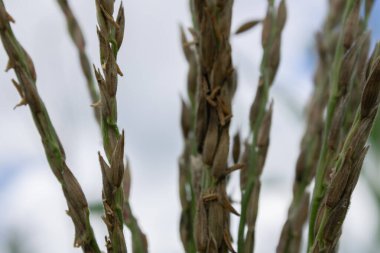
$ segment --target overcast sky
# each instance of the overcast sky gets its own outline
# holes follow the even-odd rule
[[[182,150],[182,139],[179,126],[180,108],[180,95],[184,94],[187,66],[181,51],[179,36],[179,24],[190,26],[190,20],[187,1],[171,0],[160,1],[154,0],[124,1],[126,12],[126,29],[124,43],[119,56],[119,65],[124,73],[119,82],[118,98],[119,126],[125,130],[126,140],[126,151],[132,166],[132,207],[149,239],[150,253],[173,253],[182,252],[178,231],[179,212],[177,159]],[[74,234],[70,219],[65,213],[66,205],[59,185],[48,167],[40,140],[27,107],[12,109],[20,98],[10,81],[14,74],[0,72],[0,202],[2,206],[0,218],[0,252],[8,253],[6,246],[11,237],[20,236],[24,251],[30,253],[73,253],[81,251],[72,247]],[[80,69],[76,51],[67,34],[65,20],[54,0],[3,0],[17,23],[13,26],[16,35],[32,57],[37,71],[37,85],[66,151],[68,164],[80,182],[91,203],[100,201],[101,191],[101,175],[96,152],[102,150],[101,138],[90,107],[90,101]],[[320,26],[325,14],[327,1],[287,0],[289,17],[284,33],[281,64],[272,93],[275,103],[272,136],[267,165],[264,172],[257,231],[257,253],[274,252],[290,199],[294,166],[303,129],[302,112],[312,87],[312,77],[316,59],[314,51],[314,35]],[[255,93],[261,56],[260,32],[262,27],[257,27],[253,32],[232,38],[234,62],[239,74],[239,87],[235,98],[232,132],[241,129],[246,134],[249,108]],[[341,252],[369,252],[377,215],[367,189],[362,183],[358,185],[344,230]],[[87,41],[87,49],[92,61],[99,66],[95,8],[94,1],[70,1],[84,31]],[[263,17],[267,1],[235,0],[233,30],[246,20]],[[98,241],[102,244],[106,229],[98,217],[93,218]],[[231,194],[238,196],[238,184],[235,176],[228,189]],[[4,50],[0,47],[0,68],[5,68],[7,60]],[[372,38],[379,39],[378,30]]]

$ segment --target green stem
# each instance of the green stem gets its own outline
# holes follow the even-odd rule
[[[19,105],[28,104],[36,127],[40,135],[48,162],[52,171],[61,185],[68,207],[67,213],[71,218],[74,224],[76,232],[75,247],[81,247],[84,253],[100,253],[90,222],[89,217],[88,203],[79,183],[66,164],[65,152],[62,146],[43,101],[37,90],[35,68],[32,60],[15,37],[9,22],[13,20],[7,11],[2,0],[0,0],[0,37],[6,52],[9,58],[9,67],[14,69],[19,83],[13,81],[23,101]]]
[[[338,90],[338,82],[340,70],[342,62],[342,57],[344,53],[343,42],[343,33],[341,33],[338,41],[333,63],[332,77],[331,86],[331,91],[329,101],[327,107],[327,113],[325,122],[322,146],[316,172],[315,186],[314,188],[310,212],[309,225],[308,247],[309,251],[314,243],[314,232],[317,212],[324,194],[325,190],[324,180],[326,171],[327,160],[328,150],[328,138],[331,126],[334,113],[337,105],[337,101],[339,97]],[[346,22],[347,18],[351,11],[354,5],[355,0],[349,0],[346,4],[345,11],[343,17],[343,26]]]
[[[247,210],[249,201],[256,182],[259,180],[260,176],[257,160],[258,154],[257,140],[259,131],[262,124],[269,98],[269,95],[271,74],[269,70],[270,56],[270,49],[272,48],[277,30],[277,26],[272,26],[270,36],[268,43],[264,49],[263,58],[260,66],[260,70],[263,80],[263,92],[261,97],[257,97],[254,99],[259,99],[260,104],[259,105],[257,116],[250,124],[252,138],[252,142],[249,148],[248,169],[248,180],[246,188],[242,193],[241,208],[238,235],[238,253],[243,252],[245,247],[245,229],[246,225],[247,211],[254,211],[252,210]],[[268,0],[268,12],[269,10],[272,24],[276,23],[276,16],[273,8],[274,2],[273,0]],[[257,92],[259,92],[260,87],[258,87]]]
[[[247,210],[249,199],[250,196],[254,187],[254,182],[255,181],[251,180],[247,183],[246,189],[243,195],[241,203],[241,210],[239,223],[238,234],[238,251],[239,253],[244,251],[245,243],[245,232],[246,222]]]

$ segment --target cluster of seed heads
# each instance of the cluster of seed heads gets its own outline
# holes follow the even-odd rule
[[[237,86],[237,73],[233,65],[230,42],[233,0],[189,0],[194,27],[189,28],[192,39],[188,39],[186,30],[181,27],[181,40],[184,54],[189,66],[187,81],[187,96],[182,98],[181,125],[185,145],[179,161],[179,188],[181,205],[180,236],[186,253],[225,253],[229,252],[252,253],[255,247],[256,222],[258,217],[261,182],[270,143],[270,134],[274,104],[270,97],[270,89],[274,82],[280,62],[282,35],[287,17],[286,0],[280,0],[277,6],[273,0],[268,0],[268,7],[264,18],[251,20],[237,28],[236,35],[262,24],[261,41],[263,52],[257,89],[249,114],[250,136],[244,140],[238,131],[231,139],[229,130],[233,117],[232,102]],[[314,80],[314,89],[308,105],[306,126],[296,165],[292,199],[276,250],[277,253],[297,253],[301,251],[302,232],[309,216],[308,253],[333,253],[337,251],[344,221],[350,204],[352,194],[358,181],[368,149],[367,142],[376,117],[380,101],[380,44],[378,43],[369,58],[370,34],[366,27],[375,0],[331,0],[327,17],[321,30],[316,37],[319,60]],[[67,0],[57,0],[66,20],[69,33],[78,53],[82,71],[85,77],[95,115],[101,131],[105,156],[98,153],[103,182],[102,192],[104,212],[103,219],[108,231],[104,244],[108,253],[127,253],[127,247],[123,227],[127,226],[131,232],[133,253],[148,253],[147,240],[132,212],[129,200],[131,185],[130,164],[125,162],[124,144],[124,131],[119,132],[116,94],[118,86],[118,76],[124,76],[117,62],[118,53],[123,42],[125,21],[123,4],[119,8],[115,16],[115,0],[95,0],[98,24],[97,31],[100,53],[100,68],[93,66],[93,75],[85,48],[85,38]],[[68,206],[67,214],[71,217],[75,228],[74,247],[81,247],[85,253],[101,253],[90,222],[88,203],[79,183],[67,165],[65,151],[51,121],[47,110],[37,90],[37,75],[32,59],[16,38],[10,25],[14,20],[0,0],[0,39],[9,58],[6,71],[13,69],[18,79],[12,81],[22,100],[15,107],[28,105],[40,136],[51,169],[61,186]],[[227,191],[230,173],[240,170],[240,213],[236,210]],[[237,236],[231,233],[230,213],[240,218]],[[315,184],[311,200],[308,188],[315,177]],[[233,242],[236,237],[237,251]]]

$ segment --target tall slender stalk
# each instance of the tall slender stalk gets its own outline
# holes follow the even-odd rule
[[[116,97],[118,80],[117,75],[122,75],[119,67],[116,62],[119,49],[122,43],[124,32],[124,9],[121,3],[115,22],[113,17],[114,11],[114,1],[100,0],[95,0],[96,5],[98,22],[99,26],[97,30],[100,46],[100,59],[103,75],[99,69],[95,69],[96,78],[98,82],[100,93],[100,100],[98,104],[101,114],[101,124],[104,150],[109,164],[109,166],[99,152],[99,159],[103,176],[103,202],[105,213],[104,220],[107,226],[109,236],[106,240],[107,249],[109,253],[125,253],[127,250],[123,230],[124,217],[123,219],[124,195],[122,182],[124,170],[124,132],[120,134],[117,122],[117,104]]]
[[[358,14],[360,6],[360,0],[350,0],[345,2],[344,13],[342,17],[343,30],[339,37],[332,66],[330,84],[330,94],[328,103],[323,135],[322,144],[317,166],[315,184],[310,210],[308,248],[314,244],[314,239],[316,216],[322,200],[324,196],[326,188],[326,178],[339,149],[339,140],[337,139],[340,122],[342,117],[342,113],[339,108],[341,106],[345,107],[345,98],[349,89],[347,77],[344,74],[352,70],[352,64],[355,52],[351,47],[357,35],[356,29],[359,22]]]
[[[259,83],[257,89],[256,96],[252,104],[250,114],[250,132],[252,140],[247,144],[247,148],[244,163],[247,164],[247,168],[241,172],[241,187],[242,191],[241,210],[241,216],[239,224],[238,237],[238,252],[247,253],[254,251],[256,221],[258,213],[258,206],[261,183],[260,178],[264,167],[269,145],[269,139],[272,116],[272,103],[269,102],[269,92],[274,80],[280,62],[281,36],[286,20],[286,5],[284,0],[282,0],[276,9],[273,1],[268,1],[268,7],[266,16],[263,22],[262,41],[262,45],[264,52],[261,64]]]
[[[314,176],[316,167],[320,153],[324,120],[323,115],[327,100],[329,96],[330,81],[329,70],[332,69],[332,61],[337,44],[337,39],[343,31],[340,29],[343,12],[342,14],[341,10],[344,5],[344,1],[330,1],[329,12],[322,32],[318,33],[317,39],[320,59],[315,78],[315,88],[310,101],[307,128],[301,143],[301,151],[297,161],[296,170],[296,174],[293,186],[293,198],[288,213],[288,217],[282,231],[280,241],[276,252],[299,252],[302,238],[302,229],[307,217],[308,211],[308,203],[309,195],[307,188]],[[345,138],[354,119],[353,115],[360,101],[360,96],[362,88],[360,85],[363,76],[365,63],[368,56],[369,40],[369,34],[365,32],[365,26],[358,27],[358,16],[352,14],[353,18],[352,23],[355,27],[351,41],[351,46],[348,52],[343,56],[341,70],[339,76],[339,100],[337,110],[334,114],[328,142],[330,156],[332,162]]]
[[[28,105],[34,121],[40,135],[45,150],[46,156],[52,171],[61,185],[68,207],[67,213],[71,218],[75,227],[75,237],[74,246],[82,248],[83,252],[88,253],[101,253],[97,243],[90,223],[88,205],[87,201],[81,187],[69,168],[66,163],[65,153],[58,136],[53,126],[46,108],[37,90],[36,83],[36,74],[34,65],[31,58],[18,41],[15,36],[9,23],[14,21],[5,8],[3,0],[0,0],[0,36],[4,47],[9,59],[7,70],[14,68],[18,81],[12,80],[22,99],[18,105]]]
[[[83,33],[73,12],[69,4],[68,0],[57,0],[58,3],[65,16],[69,33],[73,42],[77,48],[82,69],[84,75],[86,79],[88,89],[92,100],[94,111],[95,116],[99,126],[101,126],[99,105],[97,106],[100,98],[98,90],[95,85],[93,78],[92,72],[88,57],[86,53],[85,46],[85,41]],[[124,222],[131,232],[132,236],[132,251],[135,253],[144,253],[148,252],[147,245],[147,240],[145,235],[142,231],[132,211],[129,200],[129,197],[125,197],[123,210]],[[124,17],[120,17],[119,23],[124,26]],[[129,189],[131,180],[132,179],[128,178],[128,184],[125,184]]]
[[[321,252],[331,253],[336,251],[341,233],[342,225],[349,207],[351,196],[359,177],[364,159],[368,149],[366,146],[367,141],[378,110],[380,99],[380,58],[378,55],[372,65],[370,61],[368,66],[369,72],[365,80],[365,86],[362,95],[361,102],[354,121],[342,148],[331,175],[331,182],[328,187],[320,209],[317,214],[317,221],[315,224],[315,240],[309,251],[314,253]]]
[[[236,87],[234,71],[231,55],[230,36],[233,0],[212,1],[192,0],[191,6],[193,16],[194,30],[197,41],[198,69],[198,90],[196,124],[195,130],[197,150],[202,159],[202,173],[200,185],[200,195],[197,201],[197,206],[194,224],[195,241],[198,252],[222,252],[233,251],[231,243],[229,228],[229,212],[236,212],[230,203],[226,193],[226,176],[233,170],[229,170],[227,163],[229,151],[229,128],[231,115],[231,100]]]

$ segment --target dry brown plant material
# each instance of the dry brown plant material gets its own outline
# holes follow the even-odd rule
[[[196,121],[195,131],[197,150],[202,157],[203,164],[202,171],[201,193],[197,201],[197,209],[195,219],[195,239],[198,252],[226,252],[231,245],[229,233],[229,214],[231,205],[226,192],[226,176],[229,172],[227,162],[229,155],[229,126],[232,115],[231,110],[231,101],[236,87],[234,70],[231,57],[231,47],[229,42],[233,1],[205,1],[195,0],[191,2],[195,29],[195,37],[197,41],[198,69],[198,91]]]

